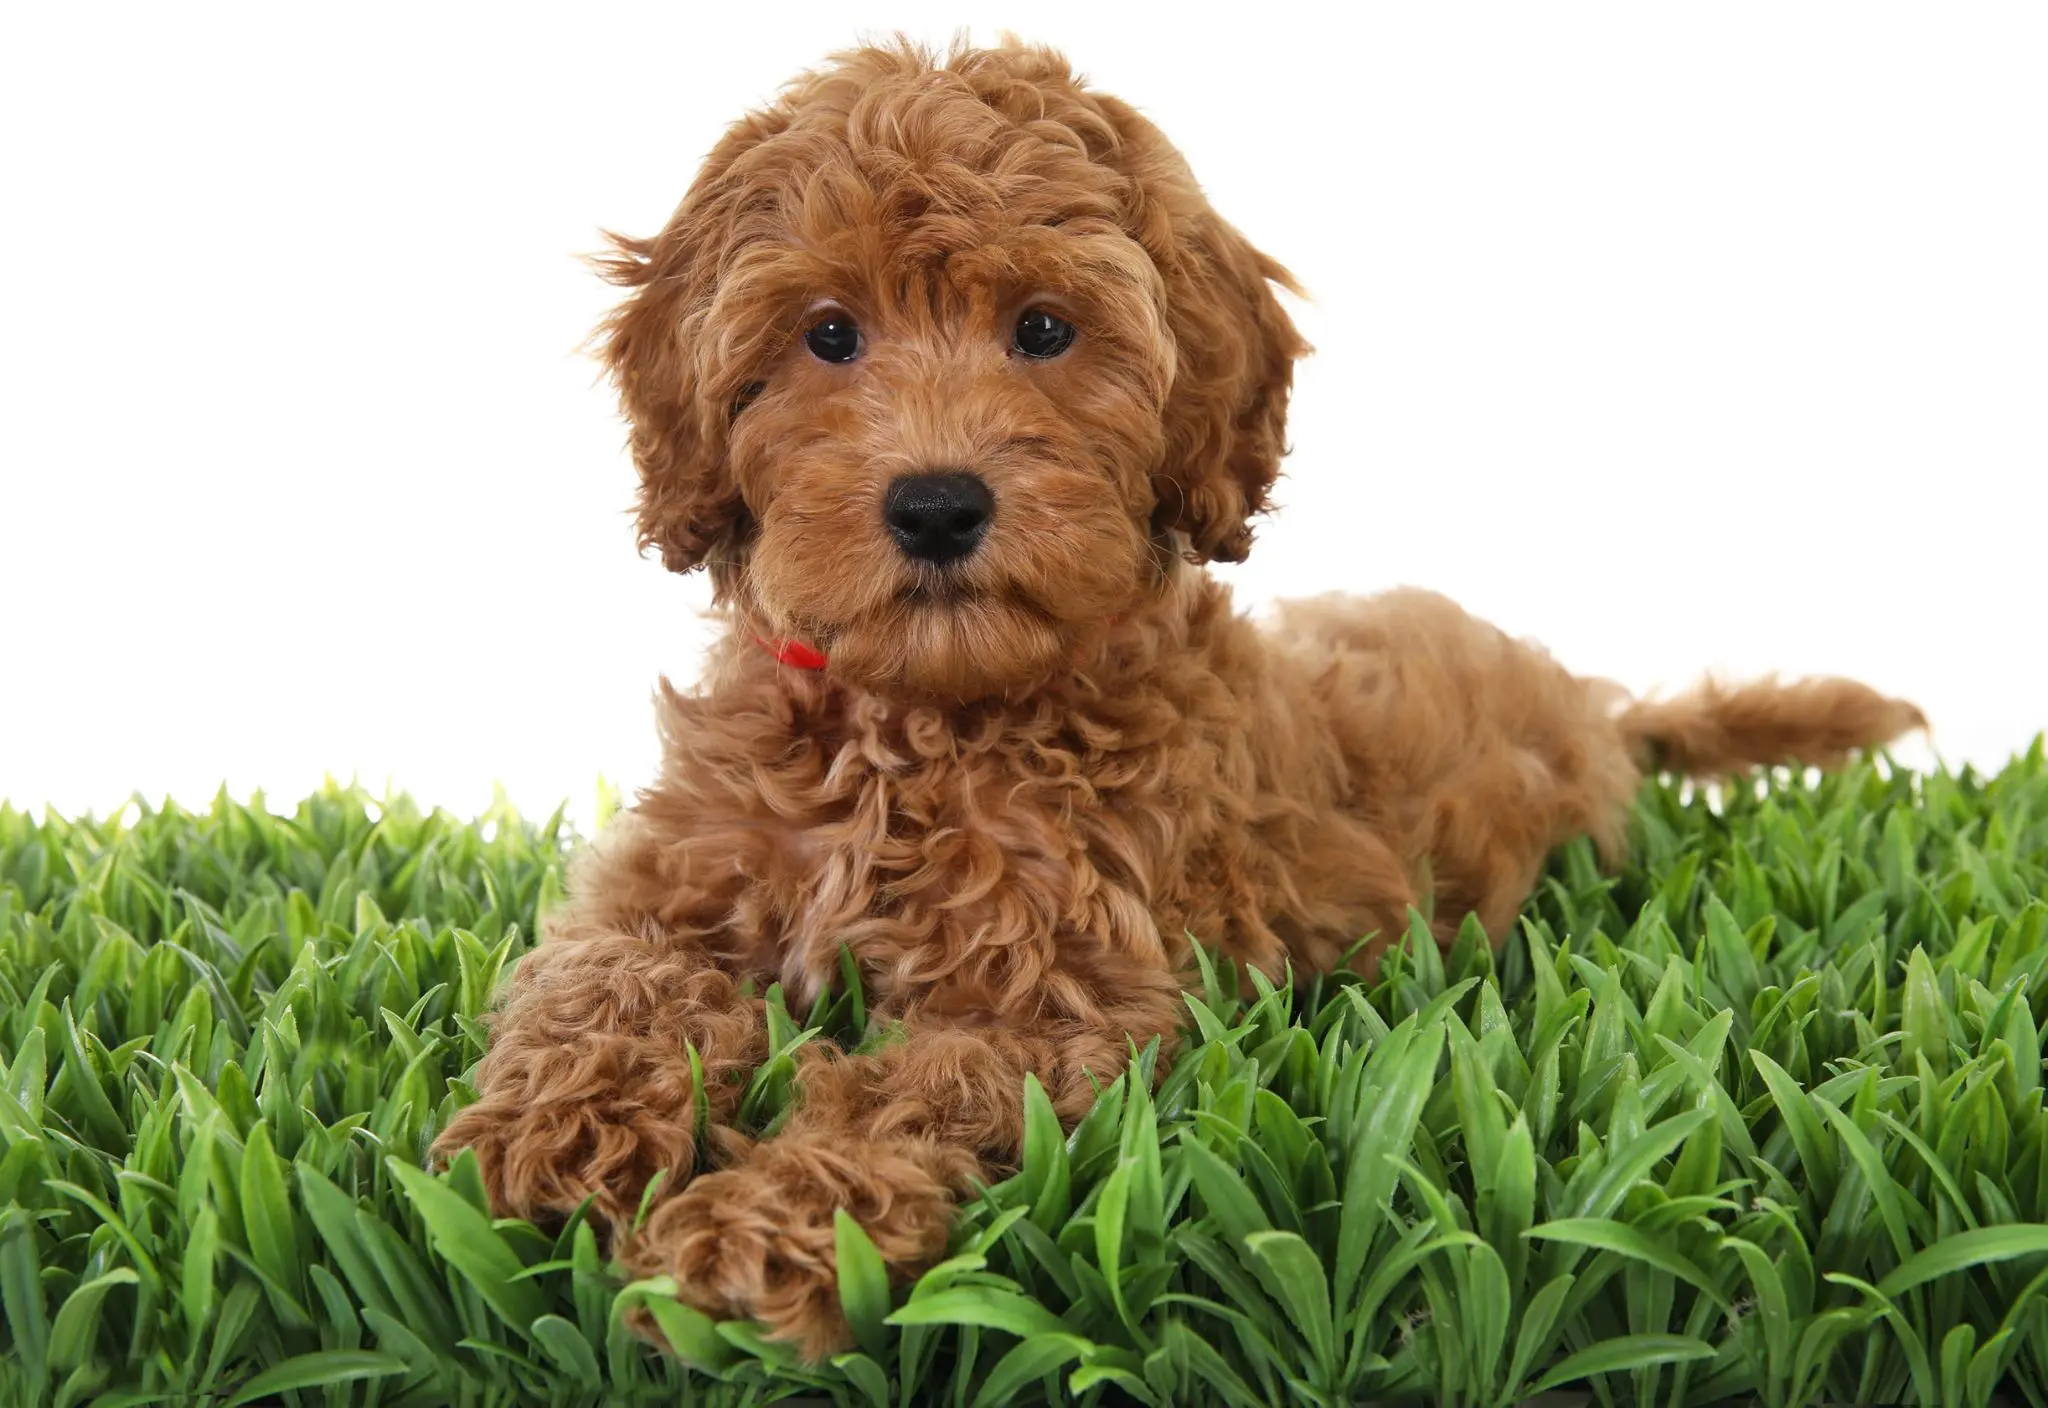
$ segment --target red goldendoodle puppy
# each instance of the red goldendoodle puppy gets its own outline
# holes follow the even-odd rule
[[[934,56],[902,46],[847,53],[729,131],[660,235],[620,241],[608,275],[630,292],[605,329],[642,483],[638,533],[678,573],[708,565],[729,626],[697,693],[662,692],[663,772],[579,862],[571,901],[513,979],[470,1105],[440,1147],[474,1147],[500,1213],[559,1217],[590,1197],[631,1269],[675,1275],[687,1300],[715,1314],[752,1316],[815,1356],[845,1338],[835,1292],[833,1212],[848,1208],[899,1273],[941,1253],[955,1197],[1017,1158],[1023,1076],[1031,1071],[1070,1120],[1124,1063],[1127,1039],[1173,1038],[1192,935],[1272,974],[1331,966],[1364,934],[1398,935],[1415,905],[1447,936],[1472,912],[1497,936],[1511,923],[1551,849],[1582,833],[1613,854],[1644,766],[1708,773],[1771,762],[1827,763],[1921,723],[1917,710],[1844,680],[1757,686],[1636,705],[1426,593],[1312,600],[1256,628],[1201,565],[1243,559],[1277,473],[1293,361],[1307,350],[1273,292],[1290,277],[1213,212],[1177,151],[1128,105],[1084,87],[1054,53],[1018,46]],[[760,989],[781,981],[798,1011],[837,976],[842,944],[856,957],[874,1009],[902,1022],[903,1038],[872,1053],[809,1052],[787,1127],[758,1143],[731,1126],[746,1075],[766,1056]],[[631,1215],[658,1172],[662,1196],[637,1232]],[[693,1108],[692,1050],[710,1109]],[[714,1172],[693,1167],[702,1123]]]

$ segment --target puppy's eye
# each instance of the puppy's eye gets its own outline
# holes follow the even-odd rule
[[[1034,308],[1025,311],[1020,317],[1014,335],[1014,345],[1017,351],[1035,359],[1049,359],[1061,355],[1073,344],[1077,331],[1071,323],[1044,309]]]
[[[861,351],[862,341],[857,324],[848,316],[842,313],[835,313],[813,326],[805,335],[806,346],[819,359],[832,363],[844,363],[853,360]]]

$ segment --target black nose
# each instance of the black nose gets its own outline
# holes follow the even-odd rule
[[[939,564],[949,563],[971,553],[983,536],[993,511],[993,496],[984,481],[976,474],[956,471],[899,476],[890,484],[884,503],[884,521],[903,552],[914,559]]]

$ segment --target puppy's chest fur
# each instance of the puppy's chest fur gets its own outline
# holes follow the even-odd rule
[[[1083,681],[1021,703],[951,709],[894,705],[823,682],[752,669],[736,672],[703,697],[668,696],[663,707],[667,768],[639,809],[675,840],[666,864],[700,912],[690,916],[752,970],[779,979],[801,1003],[838,978],[841,946],[851,950],[880,1006],[972,1009],[991,1002],[1056,1003],[1062,973],[1086,983],[1139,962],[1154,970],[1183,963],[1188,931],[1263,966],[1277,967],[1299,899],[1280,878],[1299,857],[1314,810],[1273,790],[1235,681],[1192,666],[1166,677],[1147,669],[1144,688],[1114,689]]]

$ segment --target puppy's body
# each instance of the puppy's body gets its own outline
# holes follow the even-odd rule
[[[579,863],[571,901],[515,975],[469,1106],[441,1143],[475,1148],[498,1211],[546,1218],[593,1198],[627,1263],[713,1313],[751,1315],[814,1355],[840,1343],[832,1216],[847,1208],[899,1271],[940,1254],[955,1197],[1016,1159],[1026,1073],[1073,1119],[1138,1042],[1176,1032],[1192,936],[1270,974],[1331,968],[1369,934],[1396,937],[1419,907],[1443,939],[1470,913],[1501,935],[1553,846],[1586,833],[1612,855],[1646,761],[1707,772],[1765,762],[1828,762],[1919,722],[1913,709],[1841,680],[1632,705],[1426,592],[1296,603],[1267,631],[1238,616],[1201,561],[1242,557],[1277,467],[1290,365],[1303,348],[1267,285],[1286,276],[1207,209],[1178,155],[1128,107],[1087,92],[1043,51],[1006,49],[933,58],[908,50],[861,50],[732,131],[661,238],[627,242],[613,275],[634,290],[609,329],[642,477],[641,534],[678,571],[710,564],[731,625],[698,692],[663,694],[663,773]],[[806,1048],[792,1118],[765,1142],[731,1128],[746,1075],[767,1056],[758,989],[780,980],[799,1007],[838,976],[842,945],[902,1038],[866,1055]],[[823,649],[823,669],[795,668],[762,643],[794,636]],[[664,1193],[637,1232],[631,1214],[657,1173]],[[714,1168],[696,1168],[701,1127]]]
[[[1440,938],[1472,912],[1497,936],[1512,921],[1548,851],[1579,833],[1616,847],[1644,745],[1708,747],[1707,766],[1836,756],[1916,722],[1911,710],[1844,681],[1749,693],[1733,717],[1711,697],[1617,714],[1608,691],[1426,592],[1293,603],[1271,633],[1232,613],[1225,588],[1192,573],[1152,610],[1114,630],[1089,659],[1018,700],[909,705],[781,663],[744,627],[721,642],[700,692],[663,694],[663,774],[579,862],[572,903],[519,971],[471,1106],[445,1141],[477,1146],[500,1211],[558,1216],[589,1196],[621,1226],[657,1170],[680,1182],[694,1166],[691,1048],[703,1063],[719,1171],[664,1201],[624,1255],[641,1274],[678,1274],[686,1297],[717,1314],[753,1314],[815,1351],[839,1342],[831,1213],[850,1207],[893,1263],[913,1265],[940,1252],[953,1199],[1018,1156],[1023,1072],[1036,1073],[1063,1117],[1076,1118],[1125,1059],[1127,1039],[1174,1038],[1192,935],[1271,975],[1331,968],[1367,934],[1399,935],[1412,905],[1433,913]],[[776,1139],[755,1146],[728,1127],[745,1077],[767,1056],[757,991],[781,981],[797,1011],[838,978],[841,946],[851,949],[876,1012],[905,1022],[906,1039],[870,1057],[810,1056],[795,1117]]]

